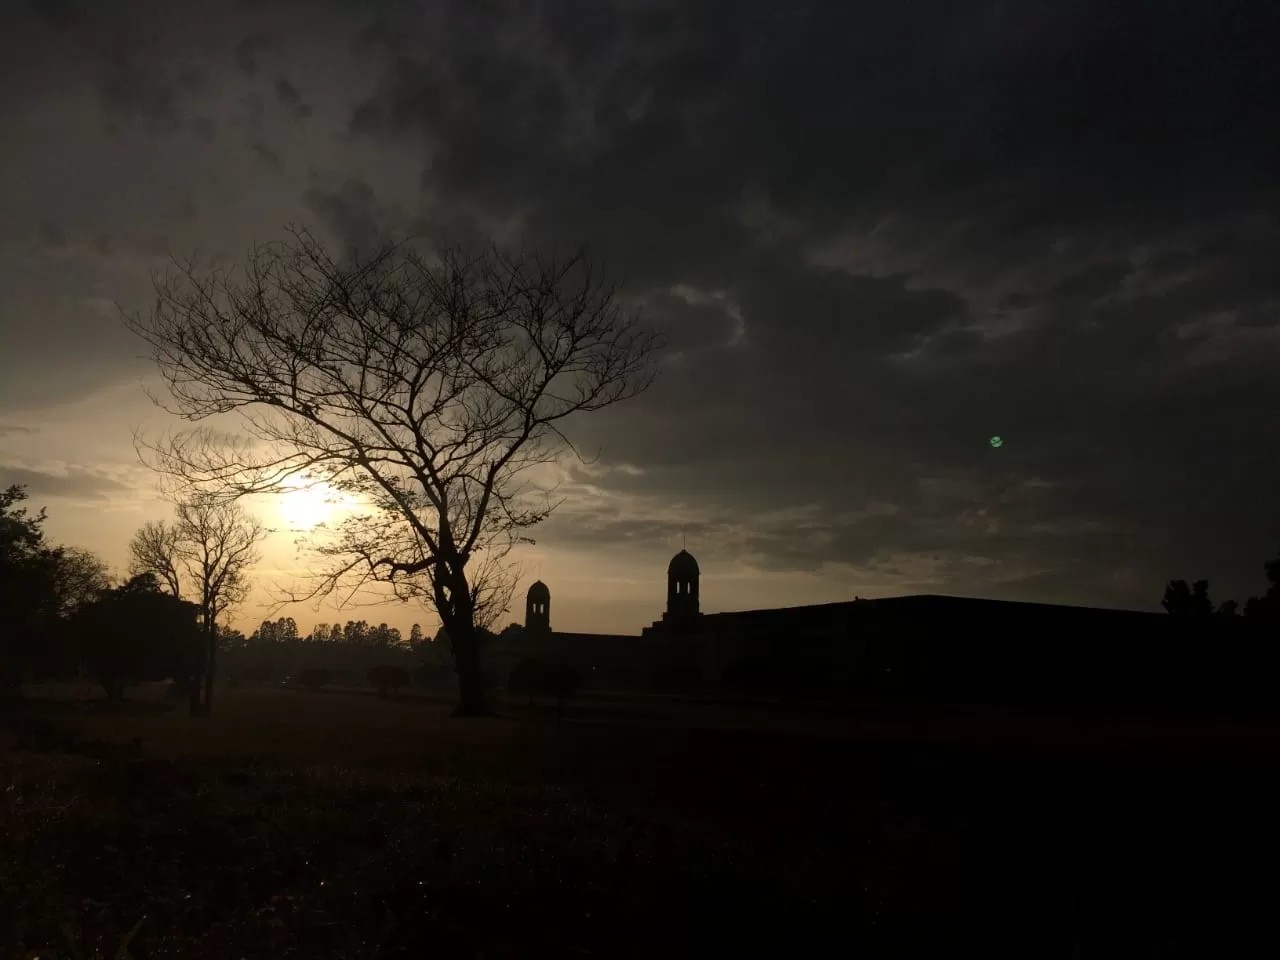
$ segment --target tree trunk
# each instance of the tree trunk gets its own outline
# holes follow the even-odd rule
[[[484,690],[483,675],[475,629],[472,625],[459,623],[452,627],[446,626],[453,649],[456,671],[458,678],[459,700],[454,716],[489,716]]]
[[[432,577],[436,606],[449,639],[458,678],[459,701],[453,716],[486,716],[490,714],[486,700],[477,631],[474,622],[474,609],[471,601],[470,588],[465,575],[465,561],[460,559],[450,563],[441,562]]]
[[[202,637],[193,639],[187,649],[188,657],[185,662],[183,676],[189,703],[189,716],[194,717],[202,716],[201,690],[204,673],[204,645]]]
[[[211,622],[208,639],[207,656],[204,674],[204,697],[203,712],[204,716],[212,716],[212,698],[216,659],[216,652],[217,640],[216,627]]]

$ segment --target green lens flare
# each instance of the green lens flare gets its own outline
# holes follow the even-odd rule
[[[999,435],[990,437],[990,445],[994,448],[1000,448],[1003,444],[1003,440]]]

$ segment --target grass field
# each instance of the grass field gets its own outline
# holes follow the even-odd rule
[[[849,956],[1185,957],[1278,955],[1280,828],[1274,823],[1276,731],[1256,725],[1185,724],[884,711],[861,716],[676,703],[583,702],[557,724],[547,708],[508,707],[503,718],[456,721],[441,701],[246,688],[222,693],[213,720],[190,720],[176,704],[145,690],[117,711],[65,699],[38,701],[27,708],[75,731],[76,748],[4,753],[0,815],[0,957],[111,957],[129,932],[132,957],[656,956],[801,955],[838,950]]]

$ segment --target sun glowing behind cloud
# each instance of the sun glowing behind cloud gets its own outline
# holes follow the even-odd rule
[[[280,518],[290,529],[307,530],[323,525],[334,525],[353,509],[355,503],[349,496],[323,482],[308,483],[301,481],[278,496],[275,509]]]

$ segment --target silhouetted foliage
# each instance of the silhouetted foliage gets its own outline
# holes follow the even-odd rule
[[[0,492],[0,625],[0,697],[19,694],[25,681],[30,677],[68,675],[75,672],[75,650],[67,619],[112,585],[105,564],[93,554],[76,548],[49,545],[44,534],[45,510],[32,515],[21,505],[27,498],[25,488],[14,485]]]
[[[54,586],[58,614],[65,617],[73,615],[81,606],[94,601],[105,591],[112,587],[112,578],[105,563],[92,552],[72,547],[58,547],[53,550],[53,568]]]
[[[316,689],[328,685],[331,681],[330,671],[319,668],[308,668],[300,671],[297,676],[300,684],[309,689]]]
[[[408,669],[415,661],[408,649],[400,647],[373,647],[307,638],[270,642],[249,643],[228,653],[225,658],[227,677],[250,683],[278,682],[286,676],[299,677],[306,669],[323,669],[329,672],[330,686],[359,686],[363,684],[370,668],[382,664],[400,665]]]
[[[1261,597],[1251,597],[1246,602],[1244,610],[1244,616],[1250,623],[1271,625],[1280,623],[1280,605],[1272,598],[1265,595]]]
[[[163,521],[147,522],[136,531],[129,545],[131,574],[150,572],[163,584],[171,595],[181,598],[184,591],[184,573],[181,553],[184,547],[178,525]]]
[[[1208,593],[1209,582],[1205,580],[1197,580],[1190,588],[1185,580],[1173,580],[1167,585],[1162,604],[1169,613],[1181,617],[1197,618],[1210,616],[1213,612],[1213,606]]]
[[[33,657],[42,619],[48,616],[56,602],[53,585],[53,562],[43,534],[44,510],[32,516],[20,505],[27,497],[24,487],[12,486],[0,493],[0,621],[5,625],[0,634],[0,695],[19,692]]]
[[[264,620],[249,638],[249,643],[260,644],[271,644],[291,642],[298,640],[298,629],[296,621],[291,617],[283,617],[274,621]]]
[[[385,622],[379,624],[372,632],[373,646],[391,646],[398,647],[404,645],[404,641],[398,628],[390,627]]]
[[[248,638],[239,630],[223,625],[217,627],[219,651],[227,651],[241,648],[248,642]]]
[[[202,634],[198,624],[199,607],[163,592],[154,574],[144,573],[132,578],[120,587],[106,591],[94,602],[84,605],[74,617],[73,624],[87,663],[111,700],[119,700],[129,683],[195,676],[193,663],[201,658]]]
[[[324,622],[315,624],[305,639],[309,642],[318,643],[325,643],[330,642],[331,634],[331,628],[330,624]]]
[[[409,686],[411,679],[410,671],[400,666],[382,664],[374,667],[368,672],[367,677],[370,684],[377,688],[380,696],[397,695],[401,689]]]
[[[1253,623],[1270,625],[1280,625],[1280,558],[1264,563],[1264,570],[1269,586],[1267,590],[1262,596],[1249,598],[1245,605],[1244,616]]]

